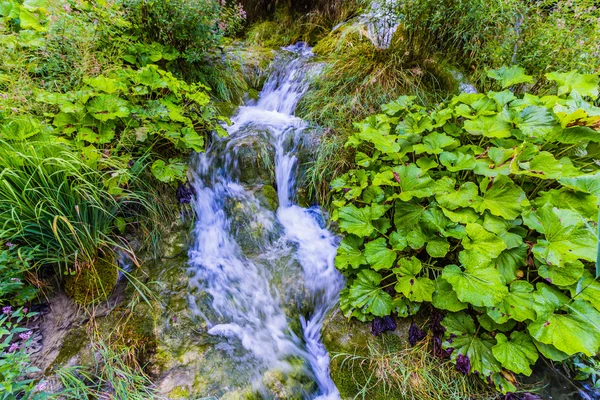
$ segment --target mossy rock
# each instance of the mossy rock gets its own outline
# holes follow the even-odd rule
[[[118,278],[118,269],[113,258],[100,258],[92,265],[79,271],[76,275],[66,277],[64,288],[66,294],[76,302],[81,305],[85,305],[98,302],[106,299],[116,285]]]
[[[74,357],[79,354],[81,354],[81,350],[91,342],[84,326],[80,326],[70,330],[65,337],[59,352],[54,361],[46,371],[47,374],[54,369],[65,364]]]
[[[262,205],[274,212],[277,210],[279,201],[277,192],[273,186],[269,185],[263,185],[258,192],[256,196]]]

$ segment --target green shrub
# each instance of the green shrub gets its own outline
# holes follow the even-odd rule
[[[230,4],[226,1],[206,0],[193,1],[183,0],[160,1],[154,0],[129,0],[124,3],[128,10],[129,16],[136,28],[136,32],[148,42],[154,41],[175,48],[190,62],[202,61],[206,52],[218,46],[224,36],[234,34],[240,29],[245,17],[245,13],[239,4]]]
[[[116,169],[112,159],[98,159],[93,168],[63,145],[32,142],[21,146],[0,142],[0,224],[3,230],[3,237],[18,245],[35,249],[34,259],[41,264],[58,265],[62,271],[86,269],[98,258],[99,250],[110,255],[115,247],[125,247],[116,237],[119,230],[123,230],[128,223],[128,218],[152,209],[152,202],[146,192],[130,190],[127,185],[136,188],[137,175],[144,169],[143,160],[133,164],[130,170]]]
[[[27,349],[31,344],[31,330],[24,328],[20,326],[26,318],[31,318],[36,313],[28,313],[26,308],[20,307],[13,310],[11,307],[4,306],[0,315],[0,395],[1,399],[34,398],[35,397],[28,397],[35,383],[32,379],[27,378],[27,375],[39,371],[30,364],[30,355]]]
[[[56,373],[63,387],[59,392],[48,397],[52,399],[100,399],[108,397],[119,399],[143,400],[152,398],[156,398],[157,394],[149,378],[135,361],[132,349],[126,346],[111,345],[100,340],[91,342],[94,353],[98,356],[93,357],[93,364],[86,366],[68,366],[58,369]]]
[[[338,251],[336,265],[348,278],[348,287],[341,293],[341,307],[346,316],[366,320],[395,313],[402,317],[415,313],[424,303],[446,312],[444,348],[453,349],[452,358],[464,372],[475,372],[494,383],[503,392],[515,392],[515,386],[505,376],[516,373],[528,375],[539,354],[559,362],[579,352],[591,357],[600,350],[600,284],[592,275],[596,258],[600,171],[600,109],[584,99],[598,98],[598,76],[573,73],[548,73],[545,78],[556,82],[556,94],[543,97],[526,94],[520,97],[507,90],[482,94],[461,94],[430,111],[414,103],[414,98],[405,96],[382,107],[383,112],[354,125],[358,131],[345,144],[356,149],[356,168],[331,182],[336,195],[333,217],[346,235]],[[519,67],[510,67],[488,73],[504,88],[533,81]]]

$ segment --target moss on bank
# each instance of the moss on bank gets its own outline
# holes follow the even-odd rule
[[[101,301],[107,298],[117,283],[118,275],[118,268],[113,259],[99,258],[94,264],[84,268],[75,275],[68,275],[65,279],[65,284],[64,289],[68,296],[81,305],[85,305]]]

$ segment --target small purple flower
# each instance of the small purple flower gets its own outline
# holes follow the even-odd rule
[[[22,309],[22,313],[25,314],[27,314],[28,310],[29,309],[25,307],[25,308]]]
[[[418,342],[426,337],[426,333],[422,330],[413,322],[410,326],[408,334],[408,339],[411,346],[415,346]]]
[[[13,243],[9,241],[10,242],[6,242],[5,245],[10,248],[14,247],[16,245],[14,244]]]
[[[32,331],[30,330],[31,331],[24,332],[20,334],[19,333],[19,338],[26,341],[30,339],[32,335]]]
[[[459,354],[456,359],[456,370],[466,375],[467,374],[469,373],[471,368],[470,361],[469,357],[465,355],[461,354]]]
[[[2,313],[6,315],[9,315],[11,313],[12,309],[12,307],[10,306],[6,306],[2,308]]]
[[[9,347],[8,352],[11,353],[18,349],[19,347],[18,343],[14,343]]]

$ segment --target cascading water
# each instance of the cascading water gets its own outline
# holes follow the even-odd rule
[[[317,387],[316,392],[302,394],[306,398],[339,399],[339,394],[329,375],[329,355],[320,340],[323,322],[329,309],[336,303],[344,281],[333,265],[338,240],[325,229],[318,208],[305,209],[294,204],[295,176],[299,143],[306,126],[305,122],[293,115],[296,104],[307,89],[305,75],[311,68],[307,62],[312,55],[310,48],[300,44],[284,49],[284,56],[265,85],[258,101],[241,107],[228,129],[229,137],[214,140],[206,153],[198,155],[194,161],[194,186],[196,193],[194,205],[197,216],[194,242],[189,252],[191,277],[190,284],[209,296],[210,310],[199,308],[197,298],[191,297],[190,302],[196,313],[206,319],[210,334],[222,339],[219,348],[253,365],[255,376],[248,377],[258,387],[262,372],[275,368],[284,372],[291,370],[290,359],[303,359]],[[234,149],[236,144],[253,136],[266,134],[274,150],[276,183],[279,206],[276,214],[260,205],[253,192],[238,182],[240,167]],[[292,333],[281,297],[273,284],[273,260],[281,259],[280,252],[291,255],[289,261],[301,265],[304,291],[302,310],[308,310],[306,318],[300,317],[303,339]],[[246,228],[258,232],[262,258],[249,255],[236,239],[236,230],[227,210],[231,198],[248,206]]]

